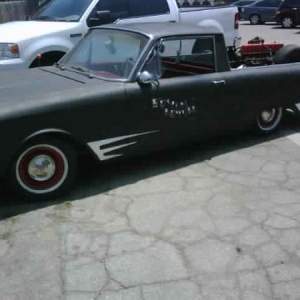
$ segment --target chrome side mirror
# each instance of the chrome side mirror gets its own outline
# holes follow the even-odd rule
[[[154,78],[154,76],[150,73],[148,71],[144,71],[140,73],[138,77],[138,82],[144,84],[151,84],[153,82]]]

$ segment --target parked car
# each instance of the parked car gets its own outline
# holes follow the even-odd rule
[[[274,22],[274,16],[279,5],[280,5],[281,1],[282,0],[261,0],[249,5],[244,6],[241,8],[240,17],[241,19],[250,21],[250,24],[254,25],[261,24],[267,22]]]
[[[152,22],[178,22],[186,24],[195,24],[201,26],[215,26],[223,30],[225,37],[226,46],[233,46],[236,37],[239,37],[238,24],[238,11],[236,7],[228,6],[224,6],[209,8],[178,8],[176,0],[150,0],[146,1],[136,0],[50,0],[33,16],[31,20],[26,21],[10,22],[0,25],[0,71],[32,68],[41,65],[52,65],[56,62],[69,50],[74,46],[83,35],[87,32],[90,27],[114,22],[121,23]]]
[[[241,17],[241,15],[242,7],[245,6],[249,5],[256,2],[258,0],[241,0],[234,2],[229,5],[236,6],[237,6],[239,14],[239,20],[244,20]]]
[[[57,195],[70,187],[78,171],[78,161],[83,154],[101,162],[130,157],[181,145],[212,136],[253,126],[262,133],[272,132],[279,126],[284,110],[299,101],[298,92],[300,69],[299,63],[236,69],[232,69],[228,60],[227,50],[222,32],[214,27],[189,26],[172,23],[139,23],[133,24],[115,24],[92,28],[79,43],[54,66],[0,73],[0,139],[5,142],[1,143],[0,176],[7,179],[14,190],[29,198],[36,199]],[[300,46],[286,51],[287,57],[290,50],[300,52]],[[282,47],[276,55],[286,48]]]
[[[235,6],[239,7],[238,8],[239,13],[241,13],[241,8],[244,6],[252,4],[258,1],[256,0],[241,0],[234,2],[229,5]]]
[[[281,24],[283,28],[292,28],[300,24],[300,1],[298,0],[283,0],[283,1],[278,8],[275,15],[275,21],[280,24]]]

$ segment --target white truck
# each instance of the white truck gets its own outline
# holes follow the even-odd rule
[[[0,24],[0,71],[23,69],[54,64],[87,32],[90,27],[108,23],[159,22],[178,22],[194,24],[201,26],[214,26],[224,33],[226,45],[231,48],[239,37],[238,25],[239,19],[237,7],[233,6],[195,7],[181,8],[176,0],[55,0],[50,0],[28,21],[14,21]]]

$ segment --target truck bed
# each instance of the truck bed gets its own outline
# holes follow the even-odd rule
[[[192,24],[196,24],[202,26],[214,26],[223,32],[225,40],[226,46],[232,46],[236,37],[239,37],[238,26],[237,27],[234,25],[238,24],[238,11],[237,7],[233,6],[206,6],[202,7],[195,7],[179,8],[179,18],[182,23]],[[201,10],[201,20],[197,21],[199,18],[199,13]]]

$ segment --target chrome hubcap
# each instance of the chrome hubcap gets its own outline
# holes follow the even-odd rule
[[[270,122],[274,119],[275,113],[275,109],[271,109],[273,110],[268,110],[262,111],[261,116],[262,120],[265,122]]]
[[[291,27],[292,25],[292,20],[289,18],[285,18],[283,21],[284,28],[285,27]]]
[[[49,156],[47,155],[38,155],[31,160],[28,166],[28,173],[33,180],[40,181],[40,182],[49,180],[55,173],[56,168],[54,160]]]
[[[254,15],[256,16],[252,16],[251,19],[252,23],[253,23],[257,24],[259,21],[259,20],[258,16]]]

